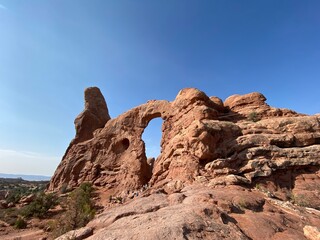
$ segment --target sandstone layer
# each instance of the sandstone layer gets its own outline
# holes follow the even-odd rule
[[[232,96],[223,101],[217,97],[209,97],[199,89],[189,88],[180,91],[174,101],[152,100],[129,111],[111,120],[103,96],[97,88],[88,88],[85,94],[85,109],[75,120],[76,130],[76,137],[70,144],[48,187],[48,191],[58,191],[63,187],[73,188],[86,181],[92,182],[98,189],[109,190],[114,194],[125,198],[132,192],[142,191],[145,195],[120,207],[114,209],[99,217],[90,225],[100,230],[94,233],[94,239],[128,239],[128,228],[136,229],[137,233],[131,239],[219,239],[223,238],[248,239],[278,239],[282,238],[297,239],[304,239],[303,226],[319,226],[319,212],[298,214],[294,207],[287,208],[278,206],[276,201],[284,202],[290,200],[300,206],[304,205],[313,209],[320,209],[320,115],[309,116],[286,109],[273,108],[266,103],[266,97],[259,93]],[[161,149],[161,154],[155,159],[147,159],[145,152],[145,145],[141,137],[149,122],[156,117],[163,118]],[[143,238],[140,232],[142,222],[148,238]],[[149,201],[159,205],[146,209]],[[255,221],[261,222],[263,231],[256,226]],[[299,214],[304,217],[303,221],[299,218]]]

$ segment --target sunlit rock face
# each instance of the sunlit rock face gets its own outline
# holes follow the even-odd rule
[[[223,101],[217,97],[209,97],[199,89],[189,88],[180,91],[174,101],[152,100],[128,111],[114,119],[110,119],[106,103],[98,88],[87,88],[85,92],[85,110],[75,119],[76,135],[71,142],[48,187],[48,191],[58,191],[62,188],[75,188],[83,182],[92,182],[100,195],[99,200],[104,210],[83,229],[68,233],[60,239],[68,238],[89,230],[91,236],[87,239],[234,239],[311,239],[319,233],[320,215],[320,115],[308,116],[290,110],[270,107],[261,93],[251,93],[243,95],[234,95]],[[155,159],[146,157],[144,143],[141,138],[144,130],[153,118],[163,118],[161,148],[161,154]],[[106,200],[107,196],[119,196],[125,203],[115,206]]]
[[[154,188],[162,188],[169,192],[173,192],[180,188],[195,183],[199,183],[211,186],[235,184],[242,184],[252,186],[258,183],[264,184],[275,191],[279,198],[285,198],[284,187],[290,187],[294,192],[307,194],[314,203],[320,205],[319,199],[303,190],[313,182],[309,179],[319,179],[320,151],[320,115],[308,116],[286,109],[273,108],[266,104],[266,98],[260,93],[251,93],[244,95],[234,95],[223,101],[217,97],[209,97],[203,92],[194,88],[187,88],[180,91],[174,101],[152,100],[128,111],[114,119],[110,119],[107,106],[99,88],[93,87],[85,90],[85,110],[75,119],[76,135],[71,142],[48,187],[48,191],[57,191],[63,186],[73,188],[86,181],[92,182],[94,185],[120,192],[138,189],[147,184]],[[151,120],[158,117],[163,118],[161,149],[161,153],[151,165],[145,154],[145,145],[141,138],[143,131]]]
[[[77,117],[74,122],[76,130],[76,135],[74,139],[73,138],[73,143],[77,143],[85,141],[93,137],[93,133],[96,129],[104,127],[105,123],[110,120],[110,117],[108,111],[107,105],[103,96],[98,87],[90,87],[85,90],[84,95],[85,104],[85,108]]]

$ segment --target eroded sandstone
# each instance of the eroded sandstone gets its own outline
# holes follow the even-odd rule
[[[199,90],[190,88],[181,90],[173,102],[154,100],[150,101],[127,112],[114,119],[110,119],[104,99],[98,88],[88,88],[85,92],[85,110],[76,118],[75,123],[77,132],[50,183],[49,190],[58,190],[63,185],[74,187],[85,181],[90,181],[99,186],[121,190],[135,190],[148,183],[153,186],[161,187],[171,181],[180,181],[187,185],[201,178],[208,182],[216,181],[217,177],[227,176],[232,174],[244,179],[242,182],[253,183],[257,179],[271,176],[274,172],[284,169],[290,170],[300,168],[313,169],[315,175],[320,163],[319,155],[320,131],[319,116],[308,116],[296,113],[290,110],[273,108],[265,103],[266,99],[262,94],[258,93],[231,96],[224,103],[217,97],[209,97]],[[161,153],[151,167],[145,154],[145,145],[141,138],[143,132],[150,120],[160,116],[163,120],[163,137],[161,143]],[[259,120],[253,121],[248,118],[252,112],[258,114]]]
[[[174,101],[153,100],[130,110],[111,120],[103,96],[98,93],[95,101],[86,98],[85,110],[77,118],[75,122],[77,132],[75,138],[70,144],[48,187],[48,191],[58,191],[63,187],[73,188],[86,181],[92,182],[97,188],[109,191],[124,198],[131,197],[127,194],[140,190],[147,191],[141,201],[147,201],[143,204],[136,200],[131,203],[107,212],[88,225],[96,229],[92,239],[115,239],[125,235],[125,229],[120,226],[129,226],[137,232],[129,239],[142,239],[140,222],[149,223],[150,230],[143,229],[153,240],[165,235],[164,239],[220,239],[227,236],[237,239],[304,239],[303,228],[306,225],[314,226],[319,224],[319,214],[305,214],[303,223],[299,224],[300,219],[293,207],[288,208],[285,217],[280,214],[287,209],[276,205],[289,200],[299,205],[319,209],[320,203],[320,115],[309,116],[286,109],[273,108],[266,103],[266,98],[260,93],[231,96],[224,102],[217,97],[209,97],[202,91],[191,87],[180,91]],[[163,119],[161,147],[161,154],[154,160],[146,156],[144,143],[141,138],[143,131],[151,120],[158,117]],[[200,190],[204,200],[195,199]],[[174,223],[168,219],[176,213],[180,214],[174,218]],[[257,221],[262,224],[260,228],[255,225]],[[253,188],[259,192],[251,192]],[[194,206],[198,201],[202,204]],[[211,201],[213,205],[207,206]]]

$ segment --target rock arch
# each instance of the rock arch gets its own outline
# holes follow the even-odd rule
[[[85,111],[80,114],[75,121],[76,129],[76,136],[71,142],[48,187],[48,191],[58,191],[62,186],[75,187],[85,181],[89,181],[96,185],[106,188],[112,188],[114,192],[137,189],[148,183],[155,188],[169,186],[176,188],[197,181],[207,181],[212,180],[209,184],[219,184],[232,181],[245,183],[249,183],[258,176],[263,177],[268,176],[281,167],[283,163],[274,159],[281,159],[289,153],[295,158],[295,154],[300,154],[305,161],[295,161],[287,162],[290,166],[319,165],[318,160],[314,157],[319,155],[319,146],[311,146],[316,142],[315,137],[305,138],[310,135],[309,129],[302,126],[310,126],[313,132],[320,132],[319,117],[301,115],[290,110],[273,108],[265,103],[265,98],[262,94],[254,93],[229,98],[224,103],[217,97],[209,97],[199,89],[188,88],[180,91],[174,101],[152,100],[128,111],[113,119],[107,116],[108,112],[102,94],[92,94],[93,98],[84,98],[91,103],[85,105]],[[152,174],[146,157],[142,135],[143,131],[151,120],[160,116],[163,120],[163,128],[161,144],[161,153],[154,165]],[[286,142],[291,141],[290,135],[281,135],[294,130],[299,133],[294,136],[295,141],[291,143],[301,147],[309,148],[304,152],[297,153],[288,149],[275,148],[273,142],[286,146]],[[248,121],[247,117],[251,111],[257,111],[261,120],[258,124]],[[270,155],[259,156],[264,152],[273,150],[271,159]],[[102,117],[99,112],[100,107],[104,113]],[[85,90],[86,95],[93,90]],[[93,93],[101,92],[94,88]],[[265,158],[260,162],[261,157]]]
[[[181,90],[173,102],[162,100],[153,100],[132,109],[113,119],[108,119],[103,128],[95,129],[90,139],[84,139],[80,137],[84,130],[79,124],[85,125],[89,123],[83,121],[76,124],[76,139],[82,139],[82,141],[72,141],[54,175],[49,186],[48,190],[56,190],[63,185],[74,187],[85,181],[90,181],[99,186],[123,189],[136,189],[149,182],[150,178],[152,184],[165,180],[167,176],[171,177],[177,173],[179,178],[185,180],[193,180],[195,176],[200,154],[192,150],[194,145],[199,147],[198,152],[212,150],[206,146],[202,139],[196,139],[204,130],[202,125],[192,123],[204,119],[208,120],[217,118],[217,104],[212,101],[202,92],[197,89],[190,88]],[[152,119],[159,117],[163,119],[163,130],[161,144],[163,152],[154,166],[154,172],[152,176],[146,158],[142,133]],[[181,157],[188,167],[181,167]],[[100,99],[95,102],[105,101]],[[77,119],[84,114],[82,112]],[[189,142],[191,136],[193,142]],[[96,174],[99,168],[99,175]]]

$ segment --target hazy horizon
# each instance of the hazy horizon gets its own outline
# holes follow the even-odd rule
[[[1,173],[0,171],[0,178],[4,178],[15,179],[22,178],[23,180],[30,181],[48,181],[50,180],[52,176],[35,175],[16,174],[11,174]]]

